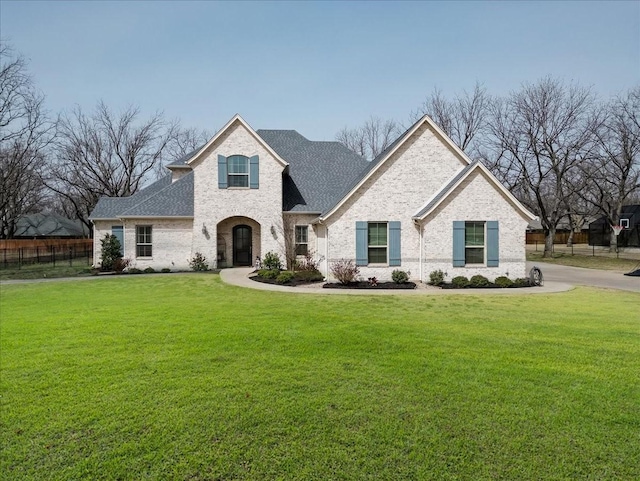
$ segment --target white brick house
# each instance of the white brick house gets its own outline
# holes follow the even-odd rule
[[[341,259],[353,259],[360,267],[361,276],[389,279],[394,269],[409,271],[413,280],[428,281],[430,272],[441,268],[448,276],[481,274],[491,279],[503,275],[513,278],[525,276],[525,232],[528,222],[534,218],[481,163],[474,163],[426,116],[419,120],[374,160],[369,163],[337,142],[312,142],[292,130],[254,130],[237,114],[204,146],[167,166],[172,173],[129,198],[101,198],[91,216],[94,226],[94,259],[100,260],[100,240],[109,232],[121,238],[124,256],[139,268],[185,270],[195,253],[202,253],[214,268],[250,265],[270,251],[278,252],[284,259],[285,233],[291,236],[299,253],[311,250],[320,261],[321,271],[330,278],[330,264]]]

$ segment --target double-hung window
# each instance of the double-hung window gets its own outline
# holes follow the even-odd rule
[[[471,221],[473,222],[465,222],[465,264],[485,264],[485,222]]]
[[[241,155],[234,155],[227,158],[228,184],[229,187],[249,187],[249,158]]]
[[[136,257],[152,257],[152,226],[146,226],[136,226]]]
[[[295,225],[295,255],[308,255],[308,226],[304,225]]]
[[[387,249],[388,245],[387,226],[387,222],[368,222],[368,262],[374,264],[387,264]]]

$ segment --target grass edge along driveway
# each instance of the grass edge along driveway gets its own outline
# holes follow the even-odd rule
[[[101,282],[73,282],[1,286],[0,302],[1,471],[11,479],[640,479],[640,327],[638,294],[581,288],[562,294],[527,296],[345,296],[295,295],[241,289],[221,283],[217,275],[119,277]]]

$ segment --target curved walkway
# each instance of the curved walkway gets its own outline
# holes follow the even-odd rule
[[[228,268],[220,271],[221,280],[228,284],[255,289],[303,294],[353,295],[506,295],[543,294],[563,292],[573,289],[573,285],[569,283],[553,281],[545,282],[544,286],[532,288],[500,289],[472,289],[446,290],[419,283],[416,289],[396,290],[370,289],[323,289],[321,283],[295,287],[284,286],[262,283],[251,280],[249,276],[254,272],[254,268]]]

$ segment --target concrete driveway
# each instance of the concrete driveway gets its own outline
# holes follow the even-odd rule
[[[548,281],[565,283],[588,286],[616,289],[634,292],[640,292],[640,277],[636,277],[626,276],[618,272],[565,266],[554,264],[539,262],[527,262],[527,270],[529,270],[535,265],[541,269],[545,282]]]

